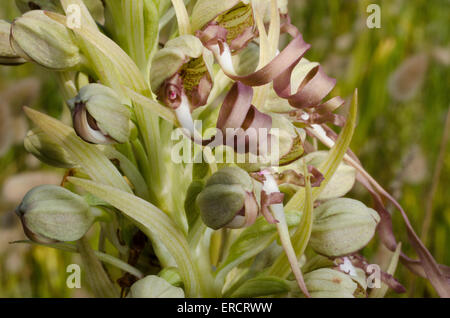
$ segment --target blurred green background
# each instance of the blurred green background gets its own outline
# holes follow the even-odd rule
[[[321,63],[328,74],[339,81],[334,94],[347,97],[358,87],[360,110],[358,124],[352,147],[368,171],[399,200],[408,214],[413,226],[439,263],[450,264],[450,160],[448,148],[450,93],[450,23],[450,0],[395,0],[373,1],[341,0],[290,0],[290,12],[293,22],[312,46],[306,58]],[[21,106],[30,105],[56,117],[63,115],[63,105],[56,82],[52,75],[36,66],[28,64],[16,67],[0,66],[0,297],[85,297],[90,295],[86,290],[71,290],[66,287],[66,266],[77,261],[76,256],[46,248],[8,243],[24,238],[19,222],[12,212],[29,188],[42,183],[59,183],[64,172],[44,166],[24,151],[22,141],[28,129],[28,121],[22,116]],[[408,293],[400,295],[389,292],[387,297],[435,297],[436,294],[425,280],[414,277],[400,264],[395,276],[406,286]],[[404,226],[398,212],[392,209],[395,233],[407,255],[417,257],[408,243]],[[363,252],[372,261],[376,261],[383,265],[389,255],[376,238]],[[381,28],[369,29],[365,23],[369,15],[366,10],[372,2],[381,7]],[[10,20],[19,15],[12,0],[2,0],[0,6],[0,19]],[[370,199],[365,191],[356,186],[351,195],[369,204]]]

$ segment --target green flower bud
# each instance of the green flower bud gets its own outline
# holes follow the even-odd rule
[[[341,197],[348,193],[354,186],[356,179],[356,170],[347,164],[341,163],[335,173],[319,195],[317,200],[328,200]],[[303,162],[305,162],[307,166],[311,166],[318,168],[326,159],[328,155],[328,151],[317,151],[309,154],[287,166],[280,167],[280,172],[286,171],[291,169],[295,171],[304,171]],[[282,184],[283,191],[290,193],[294,193],[299,190],[299,186],[292,184]]]
[[[94,208],[91,209],[86,201],[80,196],[62,187],[51,185],[42,185],[34,188],[27,193],[16,210],[16,212],[21,219],[25,234],[32,240],[39,242],[46,243],[54,241],[74,241],[79,239],[84,236],[99,215],[98,210]]]
[[[348,193],[353,187],[355,183],[356,179],[356,169],[342,162],[333,176],[323,190],[319,196],[317,200],[327,200],[336,198],[341,197]],[[307,165],[311,165],[317,168],[325,161],[328,155],[328,151],[318,151],[309,154],[305,157],[305,161]]]
[[[258,206],[253,191],[253,184],[249,175],[242,169],[235,167],[227,167],[220,170],[211,176],[207,182],[206,186],[198,196],[196,200],[202,219],[207,226],[214,229],[219,229],[223,227],[234,228],[239,228],[253,224],[258,213]]]
[[[129,140],[131,129],[130,123],[131,113],[128,107],[121,103],[120,99],[116,92],[110,88],[100,84],[89,84],[80,89],[79,94],[74,98],[67,102],[72,111],[74,129],[79,136],[87,142],[97,144],[124,143]]]
[[[310,240],[310,245],[316,252],[329,257],[336,257],[353,253],[364,247],[372,238],[380,219],[378,213],[372,209],[367,207],[362,203],[356,200],[345,198],[340,198],[325,202],[314,210],[314,220],[312,232]]]
[[[274,128],[278,130],[278,134],[276,136],[279,142],[278,146],[279,152],[279,165],[285,165],[298,159],[302,155],[304,151],[303,146],[303,141],[306,136],[301,136],[297,128],[293,126],[291,122],[286,118],[280,115],[276,114],[271,114],[272,120],[272,135],[276,135],[275,134]]]
[[[70,168],[74,166],[74,162],[70,158],[68,154],[60,145],[55,142],[45,133],[40,129],[34,129],[29,131],[24,141],[24,146],[26,150],[32,154],[37,158],[44,163],[55,167],[66,168]]]
[[[244,206],[246,193],[240,185],[215,185],[206,188],[201,192],[197,198],[197,203],[200,209],[202,219],[206,225],[214,229],[219,229],[225,226],[233,220],[237,214],[241,211]]]
[[[278,166],[283,167],[291,162],[296,160],[304,153],[303,142],[306,137],[304,131],[293,126],[291,122],[286,118],[278,114],[272,113],[270,115],[272,122],[272,129],[270,129],[270,135],[268,136],[267,149],[264,154],[259,154],[255,159],[254,154],[245,154],[245,158],[235,155],[235,159],[239,167],[249,172],[256,172],[272,166]]]
[[[79,49],[75,42],[71,31],[63,25],[49,18],[43,11],[35,10],[26,13],[13,21],[11,29],[11,43],[15,52],[25,59],[41,65],[47,68],[59,70],[65,70],[73,68],[79,65],[82,59]]]
[[[185,296],[183,289],[176,287],[172,285],[164,279],[158,276],[150,275],[138,281],[131,286],[129,294],[128,293],[127,298],[184,298]]]
[[[21,12],[24,13],[33,10],[41,10],[52,11],[56,12],[63,13],[63,9],[61,5],[60,0],[16,0],[16,5]]]
[[[237,184],[242,186],[244,190],[248,192],[252,191],[253,187],[253,183],[251,178],[246,171],[236,167],[224,167],[212,175],[208,180],[206,184],[207,188],[209,186],[222,184],[231,185]]]
[[[7,21],[0,20],[0,64],[7,65],[16,65],[25,63],[26,61],[15,53],[11,46],[10,41],[10,33],[11,27],[10,23],[6,22]]]
[[[354,294],[357,290],[357,284],[352,280],[350,276],[336,270],[325,268],[321,268],[308,273],[304,275],[304,280],[311,297],[316,298],[354,298]]]

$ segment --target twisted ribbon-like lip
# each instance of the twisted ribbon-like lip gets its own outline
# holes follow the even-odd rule
[[[272,118],[268,115],[259,111],[251,104],[253,96],[253,89],[240,82],[236,82],[229,91],[221,107],[217,121],[216,128],[222,132],[220,139],[217,134],[209,139],[200,141],[201,145],[213,147],[224,144],[233,144],[235,150],[239,152],[243,150],[247,152],[255,150],[259,154],[259,134],[248,132],[252,129],[256,131],[260,129],[266,129],[267,135],[267,141],[271,141],[269,132],[272,127]],[[257,149],[251,149],[250,144],[258,145]],[[229,128],[236,130],[231,135]]]
[[[202,30],[197,32],[197,35],[206,47],[212,51],[225,74],[236,82],[227,95],[220,111],[216,127],[223,132],[225,141],[215,137],[208,140],[201,140],[202,145],[215,145],[224,144],[232,139],[238,139],[240,133],[245,140],[245,151],[248,152],[248,145],[250,141],[255,142],[254,137],[246,133],[248,128],[271,128],[272,121],[270,116],[259,111],[251,103],[253,96],[252,86],[261,86],[273,82],[274,89],[278,96],[287,100],[291,106],[300,109],[315,108],[315,112],[311,114],[305,113],[308,117],[305,121],[300,117],[299,121],[307,124],[316,123],[321,123],[329,121],[339,126],[343,124],[342,118],[332,113],[337,108],[345,102],[339,97],[335,97],[322,104],[322,100],[332,91],[336,84],[336,80],[327,76],[321,66],[314,67],[306,76],[295,93],[291,94],[291,79],[293,71],[311,46],[305,42],[298,29],[291,25],[288,19],[282,28],[294,38],[286,48],[279,53],[271,62],[256,72],[242,76],[235,73],[231,59],[231,50],[226,41],[227,30],[216,24],[212,23]],[[234,136],[226,136],[226,128],[243,129]],[[235,150],[243,147],[237,147],[235,142]]]
[[[309,118],[320,123],[330,121],[335,124],[342,125],[343,119],[331,113],[343,104],[344,100],[340,97],[335,97],[325,102],[321,101],[332,91],[336,84],[336,80],[327,76],[320,65],[313,68],[306,76],[295,92],[292,94],[291,80],[292,74],[295,68],[300,62],[308,50],[310,49],[311,45],[305,42],[300,32],[288,20],[283,26],[283,30],[291,35],[293,39],[272,61],[260,69],[250,74],[244,75],[237,75],[233,67],[231,60],[231,52],[228,45],[224,40],[227,31],[217,25],[209,25],[205,30],[197,32],[197,36],[201,39],[205,46],[212,51],[225,74],[232,79],[251,87],[265,85],[273,82],[273,87],[277,95],[282,98],[288,100],[289,104],[298,109],[303,109],[314,108],[317,113]]]

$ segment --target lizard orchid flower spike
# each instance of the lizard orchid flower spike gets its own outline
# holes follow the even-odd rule
[[[391,276],[399,259],[414,272],[428,278],[441,297],[450,296],[449,268],[437,263],[415,233],[400,205],[366,172],[349,148],[356,125],[358,104],[356,91],[346,120],[332,112],[344,103],[340,97],[328,99],[337,82],[325,74],[321,66],[304,58],[310,47],[289,20],[286,0],[196,0],[186,7],[184,0],[94,0],[16,0],[23,14],[11,23],[0,21],[0,64],[34,63],[56,73],[62,93],[72,111],[73,127],[30,108],[23,109],[35,125],[25,140],[26,149],[45,163],[68,169],[61,187],[49,186],[35,188],[26,195],[17,210],[29,239],[80,252],[95,297],[117,297],[122,287],[122,297],[263,297],[268,296],[367,297],[369,288],[366,283],[367,262],[356,253],[370,242],[377,229],[383,244],[395,253],[383,281],[396,291],[403,291]],[[392,202],[400,211],[407,226],[408,236],[420,259],[411,259],[402,253],[394,236],[390,214],[384,206],[383,197]],[[342,198],[353,188],[356,180],[365,186],[375,199],[375,211],[354,200]],[[100,247],[108,240],[111,244],[110,254],[91,250],[85,234],[97,220],[101,224]],[[79,7],[81,26],[72,28],[69,24],[72,3]],[[292,39],[283,49],[279,47],[280,37],[285,32]],[[187,138],[173,145],[180,125]],[[194,126],[193,118],[204,121],[205,134]],[[111,272],[99,262],[105,262],[122,270]],[[329,125],[344,126],[338,135]],[[331,151],[317,151],[319,141]],[[77,245],[53,242],[78,240]],[[349,267],[357,276],[346,274]]]
[[[73,125],[76,132],[84,141],[95,144],[125,143],[130,138],[130,121],[131,113],[127,106],[123,105],[120,101],[119,97],[111,88],[98,84],[90,84],[81,88],[78,95],[67,102],[72,111]]]

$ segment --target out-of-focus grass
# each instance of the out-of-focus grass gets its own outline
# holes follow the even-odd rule
[[[352,146],[366,168],[378,181],[398,198],[408,214],[417,233],[421,234],[428,194],[433,182],[432,177],[436,165],[446,117],[450,104],[449,88],[450,84],[449,57],[450,30],[447,25],[450,14],[450,2],[445,0],[429,1],[388,1],[290,1],[293,20],[303,33],[306,40],[312,43],[312,48],[307,57],[322,63],[328,73],[338,79],[336,92],[347,97],[355,87],[359,89],[360,107],[359,120]],[[433,202],[433,215],[427,245],[439,263],[450,264],[450,197],[447,192],[450,185],[450,152],[447,147],[442,168]],[[397,101],[389,94],[388,85],[390,77],[407,58],[424,53],[429,61],[423,84],[417,91],[414,97],[406,101]],[[409,291],[408,296],[421,297],[436,296],[429,284],[420,279],[414,280],[406,269],[400,265],[397,276]],[[366,25],[367,14],[366,9],[370,3],[379,4],[381,9],[381,29],[369,29]],[[397,238],[403,242],[404,251],[410,255],[414,255],[409,245],[399,213],[394,210],[393,215]],[[369,256],[375,253],[375,243],[364,251]],[[355,191],[354,195],[368,199],[364,193]],[[416,79],[406,77],[410,82]]]
[[[0,158],[0,297],[70,297],[74,292],[66,287],[66,266],[76,261],[69,253],[61,253],[47,248],[18,244],[9,244],[9,242],[25,239],[18,219],[14,214],[15,203],[5,198],[5,191],[4,183],[12,177],[23,172],[54,171],[48,167],[40,166],[24,149],[22,143],[14,140],[9,148]],[[62,109],[62,97],[57,93],[58,87],[53,77],[44,70],[31,64],[31,63],[16,67],[6,67],[0,66],[0,94],[1,98],[10,90],[15,88],[21,80],[32,77],[40,87],[40,93],[36,100],[30,100],[32,106],[38,108],[55,116],[59,116]],[[19,15],[12,0],[1,1],[0,8],[0,18],[8,21]],[[11,102],[10,111],[16,117],[22,116],[19,102]],[[9,189],[8,193],[14,192],[13,188]],[[28,93],[25,87],[24,96]],[[0,103],[5,101],[0,99]]]
[[[445,118],[450,105],[449,90],[450,84],[449,57],[450,30],[447,25],[450,14],[450,2],[446,0],[417,0],[413,1],[401,0],[367,1],[353,0],[290,0],[291,17],[312,47],[306,58],[322,63],[327,73],[339,80],[335,93],[345,97],[350,95],[355,88],[359,88],[360,108],[359,121],[352,147],[358,155],[366,168],[383,186],[397,197],[407,212],[417,233],[421,234],[427,202],[444,129]],[[65,284],[65,267],[73,261],[71,256],[40,247],[8,246],[4,240],[22,239],[23,235],[20,229],[2,226],[0,221],[0,297],[19,297],[23,296],[44,297],[67,297],[71,295]],[[427,245],[439,263],[450,264],[450,197],[447,190],[450,185],[450,150],[444,153],[442,170],[439,177],[432,207],[433,215]],[[56,91],[57,87],[52,77],[31,64],[12,68],[0,67],[0,91],[15,81],[32,75],[42,80],[42,93],[35,106],[55,116],[61,112],[61,98]],[[398,101],[390,95],[388,84],[391,76],[406,59],[424,53],[428,62],[423,83],[411,99],[404,101]],[[0,187],[6,178],[21,171],[30,169],[22,146],[16,145],[0,159]],[[416,279],[400,264],[396,277],[408,288],[408,293],[401,296],[425,297],[436,296],[430,285],[422,279]],[[415,256],[407,241],[407,237],[399,213],[392,209],[397,239],[403,243],[403,249],[409,256]],[[368,15],[366,8],[371,2],[381,6],[381,29],[368,29],[366,22]],[[0,4],[0,18],[5,19],[17,16],[12,0],[5,0]],[[363,251],[369,259],[380,258],[379,241],[375,241]],[[351,195],[369,203],[371,199],[359,187]],[[5,213],[14,207],[0,205],[0,218],[6,220]],[[387,296],[397,296],[391,292]]]

